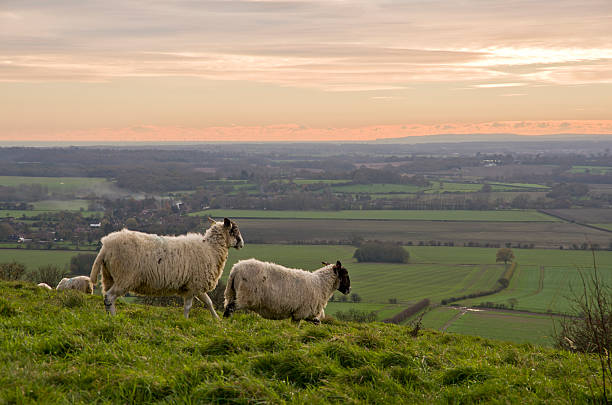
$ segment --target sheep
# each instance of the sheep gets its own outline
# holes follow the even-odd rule
[[[293,322],[298,322],[303,319],[318,325],[324,314],[324,309],[336,288],[345,295],[350,292],[350,280],[347,271],[338,260],[335,265],[323,263],[325,266],[311,273],[305,270],[288,268],[274,263],[264,262],[254,259],[250,259],[237,262],[231,269],[225,292],[225,308],[223,316],[228,318],[236,309],[249,309],[268,319],[282,319],[291,318]]]
[[[206,293],[213,290],[222,274],[231,247],[239,249],[245,245],[237,225],[227,218],[219,222],[209,219],[212,224],[205,234],[191,233],[178,236],[161,236],[133,231],[125,229],[109,234],[101,239],[102,247],[93,264],[90,278],[97,282],[98,273],[102,272],[102,281],[105,308],[108,313],[115,315],[115,299],[130,291],[142,295],[165,296],[179,295],[184,299],[184,317],[188,318],[194,297],[202,299],[215,319],[219,318],[213,307],[212,302]]]
[[[77,276],[72,278],[64,278],[57,284],[56,290],[67,290],[72,289],[88,294],[93,294],[93,284],[90,278],[86,276]]]
[[[47,284],[43,282],[40,283],[36,285],[41,288],[43,288],[49,290],[53,290],[53,288]]]

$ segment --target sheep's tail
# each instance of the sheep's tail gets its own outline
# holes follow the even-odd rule
[[[98,281],[98,276],[104,264],[105,250],[103,245],[102,248],[98,254],[92,266],[92,269],[90,275],[90,279],[94,286],[95,285],[96,285]]]
[[[232,271],[229,276],[224,294],[224,306],[225,308],[223,316],[228,318],[233,313],[236,307],[236,293],[234,283],[236,273]]]

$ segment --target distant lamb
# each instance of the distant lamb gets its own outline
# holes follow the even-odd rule
[[[67,290],[72,289],[88,294],[93,294],[93,284],[89,277],[85,276],[79,276],[71,278],[63,278],[59,283],[56,288],[56,290]]]
[[[47,284],[43,282],[40,283],[36,285],[41,288],[43,288],[49,290],[53,290],[53,288]]]
[[[346,295],[350,292],[350,280],[347,271],[338,260],[335,265],[328,264],[312,273],[301,269],[293,269],[272,263],[259,261],[255,259],[240,261],[234,265],[230,273],[225,292],[225,306],[224,317],[229,317],[236,309],[249,309],[268,319],[282,319],[291,318],[295,323],[303,319],[318,325],[324,314],[324,308],[336,289]]]
[[[226,218],[221,223],[208,218],[212,225],[204,234],[194,233],[178,236],[161,236],[132,231],[126,229],[106,235],[101,241],[103,245],[92,267],[90,278],[97,282],[98,273],[102,272],[102,281],[104,296],[104,303],[108,313],[115,315],[115,299],[130,291],[141,295],[168,296],[178,295],[182,297],[184,302],[184,317],[188,318],[194,297],[203,299],[214,318],[219,318],[207,293],[215,288],[224,268],[230,246],[239,249],[245,245],[236,223]]]

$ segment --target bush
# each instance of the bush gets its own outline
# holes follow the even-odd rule
[[[94,262],[97,255],[88,253],[83,253],[72,257],[70,263],[70,273],[74,275],[85,275],[89,276]]]
[[[362,244],[359,248],[355,250],[353,257],[356,258],[358,262],[380,262],[403,263],[409,262],[409,254],[402,246],[388,242],[367,242]]]
[[[30,281],[35,283],[39,283],[43,282],[47,284],[52,287],[55,287],[61,280],[63,278],[67,276],[68,272],[65,270],[53,265],[44,265],[46,266],[41,266],[37,269],[28,273],[26,277]]]
[[[25,273],[26,269],[25,265],[14,261],[10,263],[0,263],[0,279],[10,281],[15,281],[21,279]]]

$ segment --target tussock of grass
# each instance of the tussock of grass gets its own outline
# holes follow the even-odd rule
[[[117,317],[106,316],[101,297],[44,291],[29,283],[0,283],[0,403],[240,403],[465,403],[488,402],[515,403],[564,403],[597,401],[590,392],[597,379],[597,363],[593,357],[524,344],[518,345],[465,336],[452,335],[426,330],[416,338],[410,337],[405,327],[380,323],[358,324],[336,322],[315,327],[307,324],[297,327],[289,321],[269,321],[252,314],[237,314],[229,320],[215,322],[205,308],[195,307],[187,321],[176,308],[148,307],[135,304],[120,304]]]

